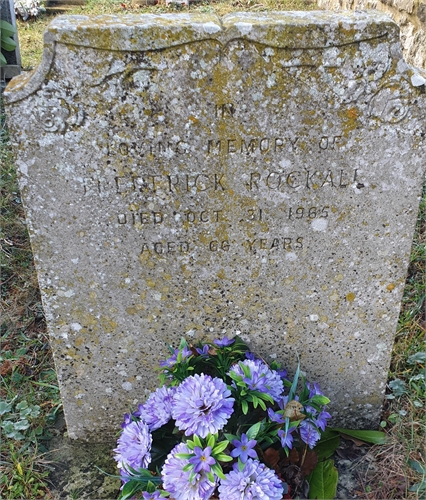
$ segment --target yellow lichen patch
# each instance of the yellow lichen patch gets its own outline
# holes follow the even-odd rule
[[[221,279],[226,279],[226,273],[224,269],[222,269],[216,273],[216,276]]]
[[[346,295],[346,299],[348,302],[352,302],[354,301],[356,297],[355,293],[351,292]]]
[[[157,285],[156,281],[150,278],[147,278],[145,281],[147,286],[151,288],[155,288]]]
[[[386,289],[389,291],[390,291],[394,290],[396,285],[393,283],[391,283],[387,285]]]

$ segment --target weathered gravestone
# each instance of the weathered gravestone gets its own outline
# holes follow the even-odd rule
[[[161,15],[57,18],[46,32],[44,60],[35,74],[13,79],[6,94],[9,123],[16,148],[20,180],[70,437],[95,439],[116,431],[123,412],[142,400],[158,384],[154,368],[168,353],[165,343],[177,344],[182,335],[195,339],[240,334],[265,359],[277,358],[294,370],[298,351],[304,371],[331,397],[334,424],[369,428],[378,422],[416,217],[425,157],[425,97],[422,76],[413,72],[402,59],[396,24],[379,13],[291,13],[211,15]]]

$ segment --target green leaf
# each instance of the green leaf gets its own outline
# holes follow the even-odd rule
[[[421,481],[423,482],[412,485],[409,489],[409,491],[414,492],[420,492],[424,490],[426,490],[426,481]],[[422,498],[424,498],[423,496]]]
[[[0,20],[0,30],[3,36],[3,34],[6,36],[12,36],[14,35],[16,31],[12,24],[4,20]]]
[[[308,498],[311,499],[331,500],[335,498],[338,480],[338,473],[333,460],[330,459],[323,462],[319,462],[315,469],[307,478],[310,486]]]
[[[179,346],[179,350],[182,350],[186,347],[188,347],[188,344],[185,338],[183,337],[182,336],[180,342]]]
[[[258,402],[260,407],[265,411],[266,411],[266,406],[265,402],[261,399],[259,399]]]
[[[320,440],[314,448],[314,450],[318,456],[318,461],[321,461],[331,457],[340,444],[340,437],[339,433],[332,431],[328,428],[322,433]]]
[[[30,425],[28,421],[29,420],[23,419],[14,424],[15,429],[18,430],[24,430],[28,429]]]
[[[7,65],[7,62],[5,58],[1,52],[0,53],[0,66],[4,66]]]
[[[426,475],[426,466],[425,466],[414,460],[409,460],[409,464],[412,469],[421,474]]]
[[[10,412],[12,410],[12,406],[11,404],[4,401],[0,401],[0,416],[5,414],[6,413]]]
[[[257,398],[262,399],[269,402],[273,404],[274,402],[274,401],[271,395],[258,391],[252,391],[251,394],[255,395]]]
[[[16,405],[16,409],[19,410],[25,409],[28,408],[28,404],[26,400],[24,400],[22,401]]]
[[[17,44],[16,43],[13,39],[9,37],[4,37],[2,34],[1,41],[1,49],[8,51],[12,51],[16,48]]]
[[[292,401],[293,400],[296,393],[297,386],[300,373],[300,365],[299,356],[297,355],[298,360],[298,364],[294,377],[293,382],[290,389],[288,397],[288,401]]]
[[[253,425],[247,430],[246,435],[249,440],[251,440],[255,439],[259,432],[261,424],[261,422],[257,422],[257,423]]]
[[[224,462],[228,462],[233,460],[233,458],[225,454],[221,453],[217,455],[214,458],[219,461]]]
[[[193,440],[196,446],[202,449],[203,449],[203,445],[199,437],[195,434],[194,433]]]
[[[250,367],[246,365],[241,362],[239,362],[239,366],[240,366],[244,374],[244,377],[247,378],[251,379],[251,374]]]
[[[142,485],[137,481],[133,480],[131,480],[124,484],[123,488],[120,493],[118,500],[127,500],[132,498],[136,492],[143,489]]]
[[[402,380],[398,378],[394,380],[390,382],[389,381],[389,386],[392,390],[395,396],[399,397],[406,393],[407,393],[406,387],[406,383]]]
[[[224,450],[225,450],[229,443],[228,441],[222,441],[216,445],[212,451],[212,454],[215,455],[220,453]]]
[[[174,456],[180,459],[187,459],[191,458],[195,456],[195,454],[191,453],[176,453]]]
[[[330,399],[324,396],[320,395],[315,395],[308,401],[311,403],[318,404],[319,406],[323,406],[328,404],[330,403]]]
[[[387,441],[386,435],[383,431],[365,430],[356,430],[340,428],[331,428],[331,430],[344,434],[369,443],[376,444],[385,444]]]
[[[220,464],[216,463],[211,468],[212,471],[221,479],[226,479],[224,474],[223,473],[222,466],[221,468]]]
[[[3,428],[6,434],[7,435],[14,432],[15,427],[13,422],[9,420],[5,420],[1,425],[1,428]]]
[[[207,446],[211,446],[209,447],[213,448],[215,444],[215,437],[213,435],[209,434],[206,441],[207,442]]]
[[[228,441],[228,442],[232,442],[234,440],[238,440],[239,438],[238,436],[231,434],[225,433],[224,435]]]
[[[247,415],[248,411],[248,405],[247,401],[243,400],[242,402],[241,400],[241,405],[242,411],[244,415]]]
[[[407,363],[411,365],[417,363],[424,364],[426,361],[426,352],[418,352],[412,355],[407,359]]]

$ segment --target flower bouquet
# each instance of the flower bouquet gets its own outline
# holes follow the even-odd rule
[[[172,356],[160,364],[161,387],[151,393],[146,402],[139,405],[137,411],[125,415],[115,454],[123,484],[119,498],[157,499],[167,497],[172,500],[247,500],[251,499],[278,500],[285,498],[306,497],[310,486],[306,478],[315,468],[318,457],[313,449],[320,439],[330,415],[325,409],[330,400],[323,395],[316,383],[312,385],[304,379],[298,366],[293,381],[289,380],[287,373],[275,361],[269,365],[250,351],[247,345],[238,337],[231,339],[225,338],[190,346],[183,338],[178,349],[171,349]]]

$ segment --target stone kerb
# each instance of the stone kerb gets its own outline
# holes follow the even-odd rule
[[[175,345],[183,335],[190,339],[240,334],[264,359],[280,359],[293,371],[297,352],[310,379],[319,380],[325,393],[331,396],[334,425],[372,428],[378,423],[417,211],[425,158],[425,78],[403,61],[397,25],[380,13],[278,12],[257,14],[237,13],[222,17],[194,14],[129,16],[74,16],[57,18],[46,32],[43,62],[36,71],[13,79],[5,91],[8,120],[16,153],[21,188],[70,437],[95,440],[115,433],[125,410],[141,401],[157,384],[154,367],[167,355],[166,341]]]

